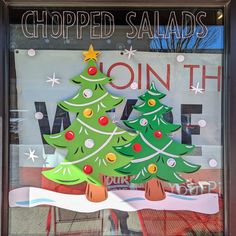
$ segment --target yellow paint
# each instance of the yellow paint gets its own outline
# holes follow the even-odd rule
[[[87,108],[83,111],[83,115],[87,118],[89,118],[93,116],[93,110],[89,108]]]
[[[148,105],[151,106],[155,106],[156,105],[156,101],[153,99],[149,99],[148,101]]]
[[[148,172],[152,174],[156,173],[157,171],[157,165],[154,164],[150,164],[148,167]]]
[[[84,52],[83,53],[83,54],[85,57],[84,61],[88,61],[88,60],[92,59],[96,61],[97,61],[97,57],[100,53],[100,51],[94,51],[93,47],[94,46],[90,45],[89,50]]]
[[[112,163],[114,163],[115,162],[117,158],[115,154],[113,153],[108,153],[106,156],[106,160]]]

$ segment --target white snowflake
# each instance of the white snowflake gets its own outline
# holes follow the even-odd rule
[[[40,158],[36,155],[35,154],[35,150],[31,150],[29,147],[29,153],[23,153],[27,156],[29,157],[27,158],[28,160],[31,159],[34,163],[35,159]]]
[[[195,92],[195,94],[199,93],[203,94],[204,89],[203,88],[199,88],[199,82],[198,82],[196,87],[192,86],[191,85],[191,90]]]
[[[124,55],[128,55],[128,59],[130,60],[132,56],[134,56],[136,51],[138,50],[133,50],[132,47],[132,45],[129,50],[127,49],[125,49],[124,54]]]
[[[50,78],[48,75],[48,80],[45,81],[48,82],[53,83],[51,84],[52,88],[55,84],[60,84],[60,80],[58,77],[57,79],[54,71],[52,78],[51,76]]]

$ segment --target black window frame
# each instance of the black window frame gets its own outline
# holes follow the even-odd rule
[[[236,65],[236,44],[233,42],[236,37],[236,1],[199,0],[195,1],[173,0],[159,0],[158,2],[154,0],[149,0],[144,2],[141,0],[120,0],[119,2],[106,0],[101,1],[97,0],[71,0],[67,1],[59,0],[43,1],[43,3],[38,0],[0,0],[0,100],[1,98],[0,107],[0,175],[1,175],[0,184],[1,189],[0,196],[1,206],[0,229],[3,236],[8,235],[9,211],[8,197],[9,189],[9,100],[10,96],[9,91],[9,81],[10,83],[9,73],[9,9],[14,6],[27,7],[37,7],[44,6],[51,7],[94,6],[104,6],[147,7],[147,6],[154,7],[179,7],[183,6],[196,7],[224,7],[225,40],[224,44],[225,48],[224,61],[223,103],[223,109],[222,113],[223,117],[224,163],[224,234],[227,236],[236,236],[236,226],[235,222],[236,216],[236,186],[234,182],[236,179],[236,116],[236,109],[233,108],[236,103]]]

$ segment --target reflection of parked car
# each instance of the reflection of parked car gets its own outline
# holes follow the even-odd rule
[[[10,132],[13,133],[18,133],[18,123],[19,123],[25,120],[26,119],[20,118],[10,118]]]
[[[18,124],[23,121],[26,119],[24,118],[22,118],[20,117],[22,112],[28,112],[28,110],[10,110],[10,133],[12,133],[17,134],[18,132]]]
[[[111,209],[113,210],[110,210],[111,215],[110,213],[109,219],[111,223],[111,227],[110,231],[113,233],[114,232],[118,234],[119,232],[120,231],[122,235],[142,236],[144,234],[141,232],[132,230],[128,228],[128,226],[127,221],[129,217],[129,213],[127,212],[117,210]]]
[[[18,141],[19,137],[18,136],[19,130],[18,126],[21,121],[22,123],[25,119],[20,117],[22,112],[29,112],[26,110],[10,110],[10,123],[9,121],[10,136],[11,144],[16,144],[20,141]]]

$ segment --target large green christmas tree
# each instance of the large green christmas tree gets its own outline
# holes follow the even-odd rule
[[[159,180],[162,180],[173,183],[182,183],[187,181],[178,174],[180,173],[191,173],[196,171],[201,167],[198,165],[192,164],[181,158],[184,154],[189,153],[193,150],[194,146],[187,145],[179,143],[171,138],[169,134],[179,129],[181,125],[172,124],[166,121],[163,115],[169,112],[172,108],[161,103],[159,100],[166,96],[156,89],[153,82],[150,89],[138,98],[143,102],[139,105],[133,107],[142,113],[142,115],[136,119],[124,121],[127,126],[137,131],[137,137],[127,144],[114,147],[116,151],[123,155],[132,157],[131,162],[117,169],[118,172],[127,175],[134,175],[132,182],[135,183],[145,183],[145,195],[148,200],[160,200],[165,198],[165,193]]]
[[[97,68],[96,61],[99,52],[95,51],[91,45],[88,51],[84,53],[85,59],[88,64],[81,74],[72,78],[73,83],[80,85],[80,90],[71,98],[58,103],[60,107],[68,112],[72,112],[77,114],[76,118],[68,128],[60,133],[49,135],[44,135],[45,140],[51,145],[56,148],[60,148],[67,149],[67,154],[61,163],[53,169],[42,172],[45,177],[60,184],[69,185],[73,185],[87,181],[86,196],[90,201],[103,201],[107,196],[107,192],[103,176],[120,176],[125,175],[114,170],[130,162],[130,157],[117,153],[112,146],[122,145],[134,138],[135,134],[129,133],[116,126],[109,118],[106,113],[107,112],[122,102],[124,98],[115,96],[109,93],[104,86],[112,80],[104,74]]]

